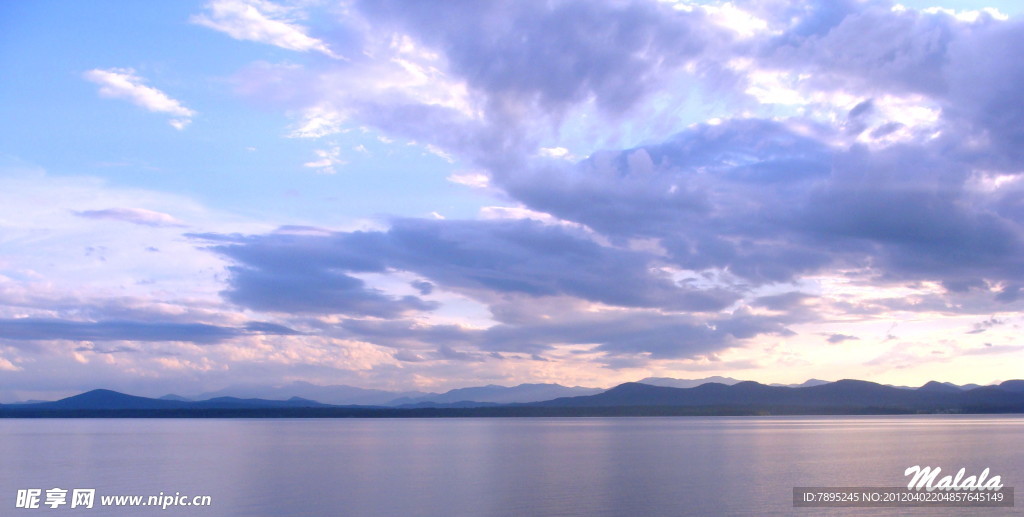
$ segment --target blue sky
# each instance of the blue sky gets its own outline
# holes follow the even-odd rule
[[[773,383],[851,377],[912,386],[935,380],[984,383],[1019,377],[1024,199],[1019,47],[1024,46],[1019,3],[850,1],[622,2],[389,2],[212,0],[191,2],[7,2],[0,12],[0,242],[0,401],[50,397],[102,386],[141,394],[198,393],[240,383],[280,384],[295,381],[405,390],[532,382],[606,386],[650,376],[690,378],[724,375]]]

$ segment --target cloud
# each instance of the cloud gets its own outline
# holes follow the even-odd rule
[[[772,316],[756,315],[743,310],[721,312],[743,296],[723,286],[696,286],[681,282],[659,270],[659,255],[599,244],[584,230],[530,220],[454,220],[396,219],[388,230],[298,234],[290,232],[242,236],[204,235],[212,250],[232,261],[225,298],[248,309],[296,315],[329,315],[343,317],[337,332],[328,325],[321,329],[338,338],[355,339],[407,351],[417,358],[455,358],[437,348],[530,354],[544,353],[559,345],[585,345],[610,358],[643,354],[653,358],[687,358],[732,347],[760,335],[791,335],[784,322],[792,315]],[[358,275],[406,272],[425,279],[410,284],[424,297],[438,289],[463,295],[487,305],[496,323],[482,328],[440,323],[425,315],[442,307],[438,302],[379,290]]]
[[[0,319],[0,339],[20,341],[58,340],[87,341],[191,342],[197,344],[215,344],[244,335],[253,334],[284,335],[295,335],[296,331],[281,326],[257,322],[253,322],[242,328],[218,326],[200,323],[182,323],[126,321],[74,321],[55,319],[32,318]]]
[[[136,75],[133,69],[114,68],[105,70],[99,69],[90,70],[83,75],[86,79],[100,85],[99,94],[105,97],[125,99],[152,112],[165,113],[173,117],[169,123],[174,127],[180,130],[190,124],[192,118],[196,113],[158,89],[145,85],[143,79]]]
[[[336,174],[335,165],[344,165],[346,162],[340,158],[340,147],[335,145],[327,149],[321,149],[313,150],[318,159],[304,163],[305,167],[317,169],[317,172],[321,174]]]
[[[841,334],[831,334],[827,339],[828,343],[833,344],[837,344],[845,341],[852,340],[857,340],[861,339],[855,336]]]
[[[971,315],[978,324],[964,329],[962,356],[1012,352],[1010,329],[999,325],[1019,306],[1024,268],[1024,104],[1021,60],[1005,59],[1024,51],[1021,22],[981,12],[969,15],[898,8],[885,1],[736,2],[706,7],[683,2],[435,2],[361,1],[339,4],[214,0],[191,21],[237,38],[307,53],[302,63],[253,63],[235,75],[236,91],[293,118],[284,131],[287,137],[321,139],[305,166],[332,173],[358,127],[385,142],[409,142],[454,164],[439,176],[492,197],[473,220],[458,219],[458,208],[436,208],[450,219],[395,219],[364,231],[303,228],[203,228],[186,243],[210,250],[202,264],[204,313],[190,312],[186,302],[169,302],[163,320],[119,299],[74,310],[81,298],[70,294],[50,311],[24,287],[0,315],[77,322],[65,335],[148,335],[141,330],[98,327],[96,322],[230,323],[164,331],[221,343],[236,356],[297,365],[289,374],[338,360],[334,346],[353,351],[353,362],[377,369],[365,378],[384,378],[401,369],[405,378],[489,378],[523,368],[533,377],[590,367],[723,369],[808,362],[816,350],[825,357],[862,336],[856,348],[869,354],[895,343],[923,343],[904,353],[896,346],[875,363],[914,367],[921,358],[954,356],[935,352],[936,330],[921,331],[940,318]],[[111,219],[158,227],[178,224],[167,214],[115,207],[143,206],[197,220],[173,206],[121,200],[61,207],[66,219]],[[103,236],[75,239],[74,258],[93,264],[88,273],[110,272],[123,249]],[[160,248],[146,258],[184,256],[171,239],[150,244],[148,234],[179,237],[178,232],[123,225],[125,232],[148,232],[131,249]],[[267,312],[283,327],[247,323],[243,313]],[[129,70],[94,71],[120,75],[131,89],[144,83]],[[141,293],[150,276],[138,274],[129,288]],[[289,339],[287,324],[316,333]],[[20,264],[44,264],[51,245],[32,258]],[[996,345],[977,349],[981,332]],[[160,297],[177,285],[145,292]],[[376,161],[395,158],[374,148]],[[177,120],[194,116],[165,108]]]
[[[232,275],[230,282],[231,288],[224,293],[229,300],[240,305],[262,311],[308,314],[346,314],[387,318],[394,318],[413,311],[428,311],[436,308],[437,303],[427,302],[415,296],[392,297],[376,289],[367,287],[365,282],[355,277],[326,269],[303,268],[300,263],[295,263],[293,271],[266,268],[238,267],[228,268]]]
[[[1021,145],[1024,141],[1024,133],[1019,122],[1024,118],[1024,110],[1021,106],[1022,94],[1013,85],[1024,79],[1024,66],[1013,60],[1000,60],[997,56],[1024,50],[1024,32],[1021,19],[1017,18],[1006,22],[983,21],[969,37],[959,38],[950,45],[946,75],[948,91],[944,115],[953,123],[958,124],[956,133],[961,138],[971,138],[965,151],[981,152],[975,159],[1015,174],[1024,162],[1024,152]]]
[[[318,138],[342,132],[342,125],[346,118],[345,114],[334,109],[327,105],[319,105],[304,110],[302,117],[302,122],[290,132],[288,136],[294,138]]]
[[[596,345],[594,349],[611,357],[641,355],[649,359],[667,359],[692,358],[738,345],[743,340],[766,334],[789,336],[792,332],[773,318],[752,315],[741,312],[709,318],[702,318],[680,314],[669,315],[644,312],[608,312],[578,315],[553,321],[521,325],[499,325],[486,330],[482,346],[485,350],[508,351],[542,351],[552,344]]]
[[[461,347],[475,345],[480,342],[481,330],[450,324],[441,324],[425,325],[416,321],[407,319],[398,319],[389,321],[360,319],[344,319],[339,326],[340,336],[355,337],[381,345],[405,351],[414,350],[430,350],[440,346],[451,347]]]
[[[387,318],[395,318],[410,312],[429,311],[438,306],[413,295],[396,297],[371,287],[350,273],[376,273],[385,271],[385,257],[378,256],[385,244],[380,233],[373,232],[331,233],[285,231],[257,237],[228,236],[209,234],[192,236],[215,244],[211,249],[235,261],[236,265],[229,267],[229,287],[223,294],[230,302],[257,310],[301,314],[346,314]]]
[[[530,220],[490,220],[486,221],[399,219],[385,232],[340,232],[327,236],[263,235],[245,237],[233,244],[215,246],[211,249],[239,262],[232,270],[231,288],[227,294],[234,302],[256,307],[282,306],[282,300],[295,296],[289,306],[314,310],[318,303],[337,312],[356,309],[329,297],[346,293],[356,296],[371,296],[362,283],[344,272],[381,272],[389,268],[416,273],[439,285],[469,293],[520,293],[535,297],[567,295],[591,301],[627,307],[656,307],[672,310],[708,311],[724,308],[739,298],[736,294],[720,288],[698,289],[677,284],[672,278],[651,268],[658,263],[653,255],[600,245],[580,231]],[[414,297],[405,297],[398,312],[428,309]],[[384,302],[378,295],[371,299]]]
[[[1024,345],[993,345],[990,343],[986,343],[985,346],[960,350],[958,354],[967,356],[976,355],[989,355],[1011,353],[1018,353],[1024,350]]]
[[[430,282],[418,280],[411,283],[410,285],[420,292],[420,294],[425,296],[431,294],[435,286]]]
[[[733,31],[710,22],[705,11],[681,12],[659,2],[611,3],[572,1],[537,4],[490,2],[457,5],[444,2],[356,2],[346,14],[346,35],[336,38],[340,44],[356,44],[351,62],[319,64],[308,67],[258,64],[250,67],[237,76],[245,94],[281,104],[290,112],[299,114],[291,136],[320,137],[342,131],[345,123],[379,129],[390,138],[413,139],[440,156],[460,160],[471,158],[484,168],[510,158],[510,153],[537,154],[537,136],[554,128],[581,106],[596,106],[601,116],[594,118],[595,126],[620,119],[650,98],[693,75],[710,76],[725,72],[721,51],[737,38]],[[566,146],[542,146],[556,151]]]
[[[96,219],[105,219],[116,220],[145,226],[158,227],[183,227],[185,225],[169,214],[144,209],[134,208],[111,208],[107,209],[74,211],[73,213],[81,217]]]
[[[991,329],[1005,324],[1006,322],[1003,320],[997,319],[994,315],[987,320],[974,324],[972,330],[967,332],[967,334],[978,334],[983,333]]]
[[[373,23],[400,31],[429,48],[444,51],[452,74],[465,78],[472,89],[488,96],[494,109],[502,110],[518,105],[535,103],[547,111],[562,112],[571,104],[593,97],[601,108],[615,113],[625,110],[657,86],[664,71],[680,66],[725,33],[716,33],[715,25],[706,23],[704,12],[673,11],[670,7],[655,3],[614,4],[579,1],[527,4],[512,2],[453,4],[445,2],[372,2],[358,3],[359,11]]]
[[[733,274],[758,282],[788,281],[799,274],[817,270],[832,260],[815,242],[792,238],[799,229],[793,210],[803,204],[812,187],[828,177],[836,153],[825,143],[778,122],[755,120],[731,120],[715,125],[700,125],[657,144],[625,150],[600,152],[574,165],[542,160],[526,170],[501,170],[496,175],[496,182],[529,208],[584,225],[617,239],[658,238],[678,266],[697,271],[713,268],[727,269]]]
[[[293,14],[289,8],[267,1],[259,0],[214,0],[206,4],[207,12],[191,17],[192,22],[227,34],[235,39],[263,43],[298,52],[318,52],[335,59],[341,58],[324,42],[307,34],[304,28],[291,22],[289,16]]]
[[[382,321],[348,320],[342,323],[343,329],[362,339],[404,350],[428,350],[438,347],[470,347],[487,352],[533,355],[548,352],[562,345],[584,345],[611,362],[612,358],[643,357],[647,360],[693,358],[737,346],[743,340],[762,335],[791,335],[791,331],[774,318],[739,312],[734,314],[703,317],[681,314],[662,314],[646,311],[612,311],[582,312],[568,311],[555,318],[503,323],[484,329],[476,329],[452,325],[427,325],[408,320]]]
[[[531,167],[496,171],[493,182],[531,209],[584,225],[619,241],[642,238],[659,240],[673,263],[687,270],[722,270],[753,283],[789,282],[806,275],[858,265],[892,280],[929,280],[954,285],[978,285],[983,282],[1012,284],[1024,269],[1024,219],[1016,208],[1021,195],[1012,182],[990,193],[971,186],[975,174],[970,163],[944,140],[872,149],[862,146],[837,146],[832,143],[833,130],[798,118],[782,122],[752,119],[735,119],[694,127],[660,142],[630,149],[599,152],[574,165],[550,160],[535,161]]]
[[[912,10],[893,10],[883,2],[866,2],[859,5],[853,2],[819,2],[805,4],[809,12],[790,30],[766,42],[764,53],[765,64],[811,74],[814,87],[833,90],[846,89],[885,91],[896,93],[915,91],[930,93],[941,91],[944,83],[943,70],[944,55],[950,43],[958,34],[957,21],[951,17],[932,15]]]

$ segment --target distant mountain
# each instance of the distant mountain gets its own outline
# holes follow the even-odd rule
[[[273,400],[284,400],[295,396],[332,405],[413,406],[417,407],[450,406],[466,407],[465,402],[473,402],[499,404],[541,401],[560,397],[587,395],[598,393],[603,389],[561,386],[557,384],[523,384],[512,387],[493,385],[455,389],[444,393],[428,393],[415,391],[397,392],[360,388],[343,385],[323,386],[298,381],[282,386],[248,385],[235,385],[213,392],[207,392],[193,396],[192,400],[202,400],[221,397],[254,398]]]
[[[66,410],[99,409],[110,409],[114,410],[131,409],[175,409],[184,407],[187,403],[179,401],[165,400],[134,396],[106,389],[97,389],[88,392],[51,402],[46,402],[22,405],[23,408],[32,409],[62,409]]]
[[[258,399],[243,399],[231,397],[221,397],[200,401],[185,401],[149,398],[130,395],[106,389],[98,389],[55,401],[16,405],[17,410],[158,410],[276,408],[288,407],[293,408],[331,407],[321,403],[299,398],[282,401]]]
[[[463,408],[472,408],[499,407],[504,405],[491,402],[466,401],[442,403],[427,401],[423,402],[402,404],[385,406],[385,407],[397,409],[440,409]]]
[[[105,389],[98,389],[56,401],[30,404],[9,404],[0,406],[0,417],[123,416],[141,416],[332,417],[546,416],[597,416],[713,414],[818,414],[949,412],[982,413],[1024,413],[1024,380],[1010,380],[999,385],[963,390],[954,385],[932,381],[917,389],[906,389],[857,380],[841,380],[836,382],[800,387],[770,386],[750,381],[739,382],[732,385],[710,382],[689,389],[634,383],[626,383],[598,393],[525,403],[504,403],[462,400],[413,402],[402,408],[376,406],[330,405],[298,397],[282,400],[230,397],[217,397],[200,401],[167,400],[134,396]],[[574,392],[593,389],[542,384],[511,387],[489,386],[457,390],[443,394],[453,399],[490,396],[511,399],[555,391]]]
[[[670,387],[679,388],[691,388],[710,383],[716,383],[728,385],[733,385],[743,381],[728,377],[713,376],[701,379],[681,379],[662,377],[648,377],[635,382],[655,386]]]
[[[729,377],[715,376],[699,379],[681,379],[661,377],[648,377],[635,382],[656,386],[682,388],[691,388],[700,386],[709,383],[715,383],[729,385],[734,385],[744,381]],[[813,378],[799,384],[784,384],[776,383],[770,384],[770,386],[791,387],[807,387],[827,384],[831,381],[822,380]]]
[[[638,383],[626,383],[600,394],[583,397],[562,398],[535,404],[546,407],[678,406],[705,406],[777,409],[856,409],[931,410],[990,410],[1024,412],[1024,390],[1016,392],[996,387],[983,387],[968,391],[949,391],[947,387],[934,390],[907,390],[859,380],[842,380],[837,382],[798,388],[765,385],[750,381],[741,382],[731,386],[719,383],[708,383],[694,388],[678,388],[654,386]],[[1010,388],[1018,386],[1012,380]]]
[[[310,400],[297,397],[293,397],[287,400],[270,400],[254,398],[250,399],[242,399],[234,397],[218,397],[207,400],[187,403],[189,408],[224,409],[265,408],[304,408],[335,407],[333,406]]]
[[[175,394],[168,394],[158,398],[161,400],[184,401],[190,401],[192,400]]]
[[[798,384],[781,385],[779,384],[772,384],[772,386],[781,386],[797,388],[804,387],[808,387],[817,386],[830,383],[830,381],[821,380],[812,378],[802,383]]]
[[[1000,383],[999,387],[1004,390],[1019,393],[1024,393],[1024,380],[1010,380]]]
[[[945,393],[958,393],[964,391],[958,386],[950,383],[933,381],[930,381],[916,389],[922,391]]]
[[[537,402],[562,397],[582,396],[596,394],[605,390],[598,388],[568,387],[557,384],[521,384],[513,387],[506,387],[498,385],[454,389],[441,394],[435,394],[417,397],[404,397],[391,400],[388,405],[397,406],[404,406],[427,407],[431,405],[449,405],[459,403],[459,407],[466,407],[465,402],[473,402],[499,404]]]
[[[385,405],[395,399],[404,397],[413,398],[418,398],[435,394],[415,391],[407,392],[396,392],[381,390],[359,388],[345,385],[335,385],[323,386],[301,381],[297,381],[292,383],[280,386],[252,385],[234,385],[217,391],[202,393],[191,398],[195,400],[203,400],[220,397],[255,398],[274,400],[286,400],[292,397],[298,397],[334,405]]]

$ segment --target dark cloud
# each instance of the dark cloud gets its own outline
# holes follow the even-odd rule
[[[969,137],[974,141],[965,151],[974,159],[993,167],[1018,173],[1024,163],[1024,102],[1024,94],[1019,87],[1024,78],[1024,65],[1018,60],[1004,58],[1024,51],[1024,22],[1019,17],[1005,22],[983,24],[951,44],[945,73],[950,90],[945,100],[944,113],[960,138]]]
[[[785,122],[746,118],[692,128],[660,142],[624,150],[598,152],[578,164],[527,159],[525,147],[489,144],[516,138],[517,126],[489,127],[489,142],[441,130],[434,139],[488,167],[497,186],[530,208],[586,225],[620,243],[635,237],[658,239],[676,265],[692,270],[722,269],[756,284],[789,282],[805,275],[836,268],[869,268],[885,281],[935,280],[953,287],[995,282],[1011,283],[1023,273],[1020,224],[1024,215],[1024,189],[1005,189],[982,197],[968,185],[980,165],[1018,171],[1024,145],[1020,89],[1024,66],[1002,57],[1024,49],[1024,31],[1019,21],[1001,22],[986,14],[970,24],[947,14],[893,9],[890,2],[738,3],[784,31],[740,42],[713,28],[701,9],[668,15],[665,5],[562,3],[419,4],[367,3],[361,9],[374,21],[392,25],[444,54],[451,69],[487,99],[492,113],[508,102],[535,102],[555,112],[590,100],[622,111],[646,98],[646,86],[625,86],[610,77],[630,77],[629,84],[642,85],[683,63],[737,57],[752,60],[753,70],[804,74],[806,90],[863,97],[836,127],[795,118]],[[919,95],[941,111],[934,138],[878,149],[838,143],[844,133],[884,137],[908,128],[902,120],[883,120],[873,127],[866,120],[880,114],[880,99],[893,95]],[[999,298],[1012,302],[1016,290],[1009,288]],[[543,30],[554,23],[561,31]],[[425,117],[400,117],[409,122]]]
[[[387,235],[395,254],[392,262],[395,267],[419,273],[446,287],[457,287],[542,296],[567,295],[617,306],[636,307],[659,307],[678,310],[718,310],[738,299],[735,294],[719,289],[698,290],[681,287],[669,278],[650,269],[656,264],[655,258],[648,254],[600,245],[583,233],[558,226],[545,225],[531,220],[509,221],[447,221],[397,220]]]
[[[387,244],[380,234],[357,232],[338,234],[277,232],[259,237],[234,237],[210,235],[192,235],[196,238],[225,243],[212,248],[234,259],[240,264],[231,268],[230,288],[224,294],[230,301],[253,309],[287,313],[332,314],[336,313],[393,318],[409,312],[432,310],[437,305],[414,296],[395,297],[366,286],[364,281],[346,273],[384,272],[386,266],[383,261]]]
[[[937,94],[946,90],[944,69],[948,48],[959,32],[957,20],[945,14],[930,14],[910,9],[895,12],[889,2],[861,2],[838,1],[803,3],[808,10],[790,30],[766,42],[761,52],[762,65],[807,73],[819,88],[898,93],[915,92]]]
[[[107,354],[134,353],[140,352],[139,349],[124,346],[120,346],[108,348],[100,348],[93,345],[76,347],[74,351],[83,352],[87,352]]]
[[[440,346],[437,352],[441,359],[469,362],[480,362],[484,361],[486,357],[484,354],[474,353],[469,353],[456,350],[448,346]]]
[[[751,305],[777,311],[790,311],[796,309],[805,307],[808,300],[814,300],[816,296],[800,292],[789,292],[784,294],[762,296],[755,299]]]
[[[564,314],[557,319],[541,319],[528,323],[495,325],[486,329],[473,329],[452,325],[428,325],[409,320],[380,321],[360,320],[346,320],[341,325],[342,330],[352,337],[403,350],[425,352],[437,349],[443,357],[446,351],[469,347],[491,353],[507,353],[542,354],[560,344],[591,345],[608,357],[646,355],[652,358],[693,358],[735,346],[742,340],[765,334],[785,336],[793,334],[778,318],[759,316],[740,311],[734,314],[703,318],[682,314],[669,315],[648,311],[604,311]],[[470,354],[463,359],[479,360],[478,355]]]
[[[762,213],[758,200],[765,191],[781,197],[794,187],[827,176],[830,172],[831,150],[820,141],[800,134],[781,123],[752,119],[738,119],[715,125],[701,125],[673,136],[661,143],[615,152],[600,152],[574,166],[556,160],[540,163],[530,170],[499,170],[495,179],[512,195],[532,208],[585,224],[604,233],[623,237],[642,236],[688,235],[698,230],[695,225],[728,216],[731,224],[752,233],[763,228],[761,220],[773,218],[771,213]]]
[[[994,315],[987,320],[977,323],[973,326],[972,330],[967,332],[969,334],[978,334],[983,333],[990,329],[994,327],[1000,326],[1006,323],[1004,320],[997,319]]]
[[[790,281],[799,274],[816,271],[832,262],[829,252],[812,240],[799,238],[799,207],[806,202],[814,186],[828,180],[836,153],[819,139],[802,134],[779,122],[754,120],[734,120],[715,125],[702,125],[674,136],[662,143],[622,151],[598,153],[575,166],[549,162],[527,171],[514,170],[497,173],[496,182],[529,207],[589,226],[618,240],[639,237],[660,239],[673,262],[686,269],[721,268],[758,283]]]
[[[962,150],[980,164],[1017,172],[1024,157],[1024,132],[1020,123],[1024,115],[1024,100],[1017,85],[1024,79],[1024,66],[1017,60],[1003,59],[1024,50],[1024,23],[1020,19],[998,20],[983,10],[975,21],[967,22],[943,12],[928,13],[912,9],[894,10],[888,1],[863,2],[796,2],[783,8],[759,11],[768,19],[782,20],[787,15],[799,21],[783,33],[753,46],[757,64],[760,68],[805,74],[811,87],[826,91],[839,91],[872,97],[879,94],[922,95],[941,108],[945,135],[951,138],[950,146],[969,142]],[[890,122],[872,130],[878,137],[899,127],[899,122]],[[747,6],[758,10],[758,2]]]
[[[1016,353],[1024,351],[1024,346],[1020,345],[994,345],[990,343],[986,343],[984,347],[972,348],[960,351],[958,355],[986,355],[1012,353]]]
[[[507,221],[473,221],[400,219],[386,232],[342,232],[326,236],[249,236],[233,244],[215,246],[211,248],[236,260],[226,295],[233,302],[253,309],[301,313],[331,313],[395,318],[409,312],[431,310],[437,305],[411,296],[396,298],[381,294],[345,272],[380,271],[391,268],[417,273],[448,289],[524,294],[536,297],[567,295],[587,300],[625,307],[656,307],[674,310],[719,310],[739,299],[737,294],[724,289],[695,289],[681,286],[666,275],[651,268],[658,263],[653,255],[600,245],[582,232],[529,220]]]
[[[303,333],[281,325],[265,322],[249,322],[244,327],[245,330],[253,333],[273,335],[302,335]]]
[[[889,1],[736,2],[777,28],[744,40],[711,22],[702,8],[680,11],[659,3],[543,2],[361,2],[357,7],[375,29],[402,36],[439,55],[446,77],[466,82],[478,118],[441,105],[364,95],[343,107],[362,123],[442,148],[489,172],[493,186],[515,202],[573,224],[546,225],[535,221],[394,220],[386,231],[341,232],[296,227],[266,235],[206,236],[215,251],[234,260],[226,298],[247,308],[297,314],[347,315],[333,332],[395,348],[401,360],[477,357],[470,351],[541,354],[557,344],[592,345],[621,365],[643,354],[656,358],[690,358],[710,354],[759,335],[790,335],[786,325],[815,319],[817,305],[864,316],[897,310],[974,313],[1017,300],[1024,273],[1024,187],[1010,181],[999,188],[978,188],[979,176],[993,172],[1017,174],[1024,162],[1024,103],[1020,87],[1024,65],[1010,58],[1024,48],[1021,22],[999,22],[986,15],[969,24],[945,14],[894,9]],[[602,150],[577,163],[536,157],[538,134],[560,127],[562,115],[591,102],[608,121],[627,116],[688,64],[694,79],[721,98],[741,95],[754,80],[724,63],[749,60],[749,71],[791,73],[804,91],[855,99],[836,120],[736,118],[692,126],[674,135],[625,149]],[[437,289],[462,293],[488,305],[497,324],[486,330],[418,323],[411,318],[438,305],[415,296],[395,297],[365,284],[359,273],[409,272],[423,278],[410,285],[425,297]],[[852,271],[867,285],[942,283],[946,293],[901,299],[835,300],[792,292],[746,300],[749,305],[783,314],[769,317],[746,312],[742,299],[753,292],[775,292],[814,274],[839,275]],[[925,132],[904,119],[887,120],[894,96],[935,107],[938,118]],[[681,283],[665,272],[666,266],[702,273],[722,272],[716,281]],[[637,238],[654,244],[662,253],[631,247]],[[831,333],[826,341],[837,344],[857,337]],[[586,303],[613,308],[587,313]],[[857,141],[890,138],[885,145]]]
[[[842,334],[831,334],[827,339],[828,343],[832,344],[836,344],[851,340],[858,340],[861,338],[854,336]]]
[[[548,112],[561,112],[571,105],[591,99],[607,111],[618,112],[628,109],[657,86],[663,71],[675,69],[725,36],[698,11],[690,13],[671,9],[669,5],[653,3],[611,3],[580,1],[542,2],[477,2],[471,1],[426,1],[420,2],[374,1],[360,2],[359,8],[370,20],[383,26],[392,25],[445,55],[452,72],[466,80],[470,87],[486,96],[493,111],[510,111],[521,105],[536,105]]]
[[[751,120],[736,120],[689,130],[660,143],[614,153],[602,152],[576,165],[545,164],[526,172],[499,173],[495,178],[512,195],[531,208],[587,225],[615,239],[658,238],[675,264],[691,270],[722,269],[753,283],[789,282],[803,275],[836,268],[868,268],[887,281],[935,280],[955,288],[995,282],[1011,282],[1024,274],[1022,217],[1017,194],[982,195],[971,187],[973,171],[956,149],[950,149],[943,140],[873,149],[857,145],[845,149],[824,143],[835,134],[826,129],[796,131],[801,121],[786,123]]]
[[[476,344],[479,340],[480,331],[455,325],[425,325],[412,320],[392,320],[388,321],[360,319],[347,319],[340,322],[341,337],[354,337],[372,342],[379,345],[399,349],[411,349],[426,350],[440,346],[452,348]]]
[[[265,267],[231,267],[231,288],[224,293],[229,300],[239,305],[257,310],[288,313],[323,314],[346,314],[392,318],[411,312],[432,310],[437,307],[436,303],[424,301],[416,296],[393,297],[372,288],[368,288],[363,280],[329,269],[271,269]]]
[[[424,281],[413,281],[410,285],[417,290],[420,294],[425,296],[429,295],[433,292],[434,286],[432,283]]]
[[[298,332],[282,326],[260,322],[251,322],[242,328],[220,326],[198,323],[171,323],[128,321],[102,321],[94,322],[36,318],[0,319],[0,339],[35,341],[44,340],[164,342],[175,341],[190,342],[198,344],[215,344],[236,337],[253,334],[282,335],[294,335]]]
[[[524,351],[524,347],[544,348],[548,343],[565,344],[585,344],[596,345],[596,349],[611,356],[647,354],[652,358],[688,358],[737,345],[739,341],[763,334],[788,335],[792,333],[775,319],[740,313],[703,320],[689,315],[669,315],[646,312],[612,312],[608,313],[583,314],[554,321],[515,326],[509,325],[497,325],[485,331],[480,347],[487,350],[510,351]]]
[[[1017,301],[1020,296],[1021,286],[1018,284],[1013,284],[1003,287],[996,296],[996,299],[1002,302],[1008,303]]]

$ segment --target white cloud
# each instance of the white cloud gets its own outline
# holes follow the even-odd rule
[[[480,217],[485,220],[503,220],[507,219],[516,220],[525,219],[538,221],[547,224],[556,224],[560,221],[549,214],[532,210],[528,208],[520,206],[516,207],[496,206],[487,206],[480,209]]]
[[[425,147],[428,152],[439,157],[443,159],[449,163],[454,163],[455,159],[452,155],[446,152],[439,147],[432,144],[427,144]]]
[[[274,227],[242,219],[228,213],[212,211],[188,198],[144,189],[111,186],[98,179],[78,176],[49,176],[38,168],[26,169],[0,165],[0,250],[0,274],[11,278],[32,293],[54,290],[57,298],[83,296],[98,298],[129,296],[167,298],[167,293],[175,293],[176,297],[217,301],[222,287],[216,277],[225,262],[182,236],[184,230],[178,221],[201,221],[200,226],[192,226],[193,231],[266,231]],[[112,218],[136,224],[121,224]]]
[[[101,69],[93,69],[84,74],[85,79],[100,85],[99,94],[105,97],[125,99],[152,112],[166,113],[174,117],[169,123],[179,131],[189,124],[196,113],[158,89],[145,85],[143,79],[136,75],[133,69],[114,68],[105,70]]]
[[[408,120],[402,109],[427,108],[435,114],[443,114],[453,121],[479,121],[483,115],[466,82],[450,75],[443,60],[437,55],[414,44],[408,37],[367,35],[368,43],[363,53],[373,59],[354,62],[344,67],[300,67],[289,65],[254,65],[238,76],[242,91],[250,95],[283,99],[294,98],[297,92],[317,100],[288,113],[296,119],[286,135],[292,138],[319,138],[348,131],[344,125],[361,117],[391,121],[396,124]],[[453,158],[442,146],[436,145],[426,150],[450,162]],[[382,135],[378,138],[385,143],[392,143],[391,135]]]
[[[4,358],[0,357],[0,370],[11,371],[20,371],[23,369],[15,365],[10,361]]]
[[[563,147],[541,147],[538,152],[539,156],[550,158],[557,158],[572,161],[578,160],[578,157],[574,155],[567,149]]]
[[[165,213],[145,209],[135,208],[107,208],[109,209],[74,211],[77,216],[95,219],[109,219],[147,226],[158,227],[180,227],[185,225],[182,222],[170,215]]]
[[[735,32],[740,38],[751,38],[762,33],[770,32],[767,21],[737,7],[729,2],[719,5],[704,5],[700,6],[716,24]]]
[[[974,23],[988,16],[996,20],[1005,21],[1010,17],[996,8],[990,7],[986,7],[979,10],[965,10],[959,11],[952,9],[940,7],[931,7],[923,10],[922,12],[932,14],[942,13],[953,17],[962,22],[970,23]]]
[[[343,132],[341,126],[348,117],[346,113],[335,109],[325,104],[304,109],[301,122],[287,135],[292,138],[319,138]]]
[[[468,172],[460,174],[453,174],[445,178],[450,182],[475,188],[483,189],[490,187],[490,178],[485,174],[478,172]]]
[[[270,2],[258,0],[214,0],[207,4],[208,13],[196,15],[191,18],[191,22],[223,32],[236,39],[264,43],[290,50],[302,52],[315,51],[336,59],[342,59],[322,41],[306,34],[304,28],[290,22],[287,18],[289,9]]]
[[[327,149],[321,149],[313,150],[318,159],[304,163],[305,167],[317,169],[320,174],[334,174],[337,172],[334,167],[336,165],[344,165],[346,162],[340,159],[340,146],[333,146]]]

